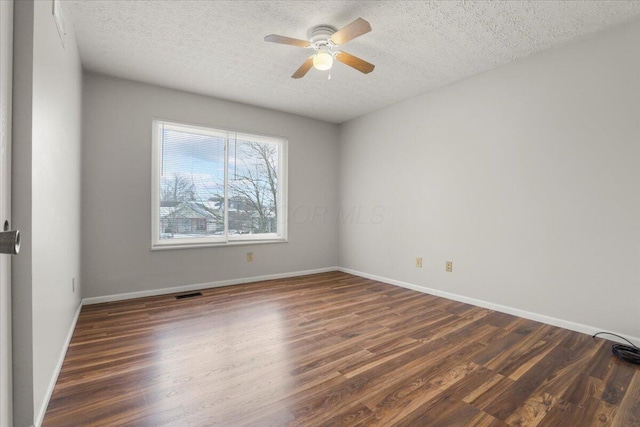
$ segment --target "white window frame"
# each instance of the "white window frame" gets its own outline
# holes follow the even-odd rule
[[[287,209],[288,181],[287,177],[288,161],[288,142],[287,138],[224,129],[169,120],[154,118],[152,122],[152,193],[151,250],[160,250],[250,244],[287,242]],[[192,238],[166,239],[159,239],[160,215],[160,189],[162,165],[161,134],[162,125],[177,130],[199,133],[224,138],[225,142],[225,192],[224,221],[225,227],[223,236],[216,236]],[[242,139],[279,145],[278,170],[277,233],[234,235],[228,235],[229,176],[229,139]]]

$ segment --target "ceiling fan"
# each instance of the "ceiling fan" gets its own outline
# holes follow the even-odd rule
[[[334,58],[339,61],[365,74],[369,73],[374,70],[375,65],[342,51],[336,49],[338,47],[353,39],[371,31],[371,26],[366,20],[359,18],[339,30],[327,25],[321,25],[313,27],[308,33],[309,41],[272,34],[265,37],[264,41],[290,45],[305,48],[315,49],[315,53],[306,60],[296,71],[291,77],[297,79],[302,77],[313,67],[319,70],[329,70],[333,65]]]

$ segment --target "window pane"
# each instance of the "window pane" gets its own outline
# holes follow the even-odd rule
[[[251,234],[277,233],[278,202],[279,144],[259,142],[243,139],[232,138],[229,142],[229,204],[228,208],[229,236]]]
[[[224,180],[225,158],[225,139],[221,136],[213,136],[206,133],[199,133],[195,130],[184,130],[165,125],[160,128],[161,149],[162,157],[160,182],[159,235],[161,239],[173,239],[222,236],[224,232]]]
[[[192,246],[205,246],[244,241],[284,241],[286,237],[286,213],[281,206],[286,197],[286,139],[242,133],[193,125],[167,122],[154,120],[153,150],[155,161],[153,169],[154,181],[154,232],[152,248],[179,248]]]

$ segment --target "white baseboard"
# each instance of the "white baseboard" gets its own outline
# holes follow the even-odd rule
[[[338,271],[339,267],[328,267],[316,269],[268,275],[256,276],[245,278],[234,279],[212,282],[195,284],[150,290],[108,295],[106,296],[84,298],[81,305],[87,305],[146,297],[193,291],[211,288],[250,283],[261,281],[287,278],[321,273],[333,271]]]
[[[80,303],[76,311],[63,346],[54,371],[46,391],[44,400],[43,401],[34,424],[35,427],[40,427],[44,419],[45,414],[60,372],[69,346],[82,308],[82,303]]]
[[[338,266],[338,270],[350,274],[370,279],[437,296],[485,308],[504,313],[509,314],[543,323],[586,334],[593,335],[598,332],[606,331],[606,329],[574,322],[549,316],[523,310],[486,301],[460,295],[426,287],[354,270]],[[624,336],[633,342],[640,343],[640,338],[629,336],[625,334],[611,331],[620,335]],[[614,341],[626,344],[626,342],[610,335],[601,337]]]

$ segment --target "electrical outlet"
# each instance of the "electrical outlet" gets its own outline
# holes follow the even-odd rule
[[[247,262],[253,262],[254,258],[253,256],[253,252],[247,252],[246,256]]]
[[[448,272],[452,272],[452,261],[447,261],[446,264],[446,271]]]
[[[75,293],[76,289],[76,283],[75,285],[76,280],[75,277],[72,277],[72,292]]]
[[[416,260],[416,267],[418,268],[422,268],[423,264],[422,259],[422,257],[417,257]]]

